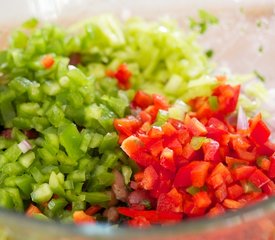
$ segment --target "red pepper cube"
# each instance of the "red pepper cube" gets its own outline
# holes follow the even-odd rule
[[[207,130],[205,126],[196,118],[191,118],[188,124],[187,125],[187,126],[191,133],[195,136],[203,136],[207,134]]]
[[[55,62],[53,57],[51,55],[47,55],[43,57],[41,61],[42,65],[45,69],[48,69],[52,67],[54,63]]]
[[[170,123],[178,130],[186,130],[186,127],[184,123],[183,122],[183,121],[171,118],[169,118],[168,121]]]
[[[204,160],[207,161],[218,162],[220,161],[219,148],[220,146],[218,142],[214,140],[211,139],[211,140],[204,142],[203,144]]]
[[[268,139],[271,133],[270,131],[264,122],[262,121],[261,114],[259,114],[250,120],[250,139],[256,143],[260,145],[264,144]]]
[[[160,156],[160,165],[166,169],[170,170],[170,171],[174,172],[176,171],[176,167],[174,159],[174,154],[173,150],[172,150],[168,148],[164,148]]]
[[[194,201],[193,201],[188,200],[184,202],[183,207],[183,211],[186,215],[190,217],[194,217],[201,216],[205,214],[205,208],[199,208],[196,206]]]
[[[250,162],[254,162],[256,159],[257,153],[256,148],[254,148],[251,150],[235,149],[236,152],[239,158]]]
[[[248,180],[252,182],[253,184],[259,188],[261,188],[267,183],[270,181],[271,181],[261,170],[257,169],[250,175],[250,176]]]
[[[150,165],[146,168],[145,168],[142,181],[141,180],[141,184],[145,190],[151,190],[157,185],[159,178],[158,174],[154,168],[154,167]]]
[[[183,145],[182,151],[182,155],[184,158],[185,159],[188,161],[190,161],[194,156],[195,155],[195,151],[190,143],[187,143],[184,147]]]
[[[207,215],[210,217],[214,217],[222,214],[226,211],[225,210],[223,206],[220,204],[218,203],[214,206],[216,207],[211,208],[208,213]]]
[[[132,75],[132,73],[128,70],[128,66],[125,64],[120,64],[117,70],[114,74],[114,76],[117,80],[118,82],[118,86],[122,89],[129,89],[131,85],[130,83],[130,79]]]
[[[147,228],[151,226],[150,222],[144,217],[142,216],[137,216],[139,217],[135,217],[127,222],[128,224],[128,226],[135,228],[143,228],[141,229]]]
[[[219,201],[217,202],[222,202],[227,196],[228,195],[226,186],[224,183],[221,185],[217,188],[216,188],[214,193],[216,198]]]
[[[74,223],[79,224],[95,223],[95,219],[91,216],[85,213],[84,211],[80,210],[79,211],[75,211],[73,214],[73,219]]]
[[[177,130],[171,123],[167,122],[163,124],[161,128],[162,128],[163,133],[165,137],[176,137],[177,135]]]
[[[133,117],[129,118],[125,118],[115,119],[114,122],[114,126],[115,128],[119,133],[120,134],[126,135],[127,137],[135,133],[141,126],[141,122],[137,119]]]
[[[139,138],[134,136],[130,136],[123,141],[121,145],[122,150],[132,159],[138,164],[144,167],[146,167],[155,163],[156,161],[153,156],[145,152],[144,145],[144,144]]]
[[[156,139],[160,139],[162,138],[164,134],[162,129],[161,127],[153,126],[152,126],[150,130],[148,132],[148,137]]]
[[[214,140],[218,142],[221,142],[223,140],[223,136],[228,133],[226,132],[228,131],[225,131],[221,129],[210,127],[206,127],[207,133],[206,137]]]
[[[209,193],[202,191],[204,192],[199,192],[194,195],[193,198],[195,205],[199,208],[208,208],[211,204],[212,202],[208,194]]]
[[[257,164],[262,170],[269,171],[271,162],[268,158],[264,157],[260,158],[257,159]]]
[[[175,154],[179,156],[182,155],[183,151],[183,148],[181,144],[178,139],[174,138],[170,139],[165,139],[164,143],[166,147],[167,147],[173,150]]]
[[[272,181],[271,181],[267,183],[262,187],[263,192],[267,194],[268,195],[275,195],[275,183]]]
[[[216,118],[212,117],[208,120],[207,125],[207,127],[215,129],[222,130],[224,135],[226,133],[228,132],[228,127],[220,120]]]
[[[134,106],[139,107],[142,109],[143,109],[147,108],[150,104],[151,106],[153,102],[152,96],[144,92],[139,90],[140,91],[137,91],[134,97],[133,101],[132,101]]]
[[[229,198],[234,200],[238,198],[242,195],[243,195],[244,192],[243,187],[237,184],[234,184],[232,185],[227,188],[228,196]]]
[[[150,147],[149,149],[152,156],[157,157],[160,155],[164,148],[163,145],[163,140],[156,140]]]
[[[167,212],[183,212],[183,208],[182,204],[183,202],[183,198],[181,194],[174,188],[169,192],[160,194],[160,195],[157,201],[157,209],[158,211]]]
[[[150,112],[149,114],[148,112],[144,110],[145,111],[141,111],[139,114],[140,120],[141,118],[142,123],[147,123],[149,122],[150,124],[153,123],[153,119],[151,115],[150,116]]]
[[[268,172],[268,176],[273,179],[274,177],[275,179],[275,152],[270,158],[271,162],[270,163],[270,167]]]
[[[165,97],[161,95],[157,94],[154,94],[152,95],[153,99],[153,103],[156,108],[159,109],[167,110],[169,106],[169,104]]]
[[[234,150],[236,151],[239,150],[246,150],[251,147],[251,143],[246,137],[242,137],[240,134],[236,134],[234,135],[230,135],[230,141]]]
[[[182,145],[184,145],[190,142],[191,140],[191,138],[188,130],[186,129],[179,129],[177,132],[177,137],[179,141]]]
[[[208,170],[210,166],[210,162],[198,161],[198,163],[191,171],[191,177],[192,185],[195,187],[199,187],[199,188],[204,186],[205,184],[208,173]]]
[[[238,201],[237,201],[230,199],[225,199],[222,204],[223,204],[223,206],[229,209],[238,209],[242,208],[244,204]]]
[[[238,167],[242,165],[247,165],[250,163],[247,161],[242,159],[230,157],[226,156],[225,159],[225,161],[228,167],[231,169],[233,168],[233,169]]]
[[[155,120],[157,116],[158,112],[158,108],[153,105],[151,105],[147,107],[144,111],[148,114],[149,114],[151,118],[151,122],[152,124]]]
[[[194,167],[197,163],[196,162],[192,162],[187,165],[183,166],[178,170],[174,179],[174,186],[177,187],[188,187],[192,185],[191,174],[191,172]]]
[[[207,179],[207,184],[213,188],[214,189],[216,189],[223,184],[224,184],[224,180],[221,174],[220,173],[216,173],[218,174],[212,175]]]
[[[218,107],[217,112],[219,112],[223,114],[227,114],[235,111],[237,104],[240,91],[240,85],[234,86],[233,86],[226,84],[222,84],[217,87],[214,90],[212,95],[218,97]]]
[[[217,174],[220,174],[222,177],[224,181],[227,185],[232,183],[233,181],[232,175],[231,174],[229,170],[223,163],[218,163],[220,164],[217,164],[215,168],[213,170],[211,174],[211,176],[213,176]]]
[[[131,208],[123,207],[118,207],[117,209],[120,214],[133,218],[138,217],[142,217],[146,218],[149,222],[153,224],[170,223],[174,223],[182,221],[183,215],[182,213],[164,212],[153,210],[136,210]]]
[[[233,176],[235,180],[239,181],[240,180],[245,180],[249,178],[252,173],[256,170],[256,167],[254,166],[248,166],[242,165],[244,166],[240,166],[235,168],[231,170]]]

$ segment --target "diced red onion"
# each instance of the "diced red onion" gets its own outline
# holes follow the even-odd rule
[[[21,141],[18,145],[18,146],[22,152],[23,153],[25,153],[32,149],[32,147],[30,143],[26,140]]]
[[[246,115],[242,107],[240,106],[238,110],[237,126],[237,130],[244,130],[248,128],[248,120]]]

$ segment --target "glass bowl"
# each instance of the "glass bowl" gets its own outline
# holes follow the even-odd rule
[[[11,0],[1,4],[0,13],[0,49],[6,46],[8,34],[23,21],[31,17],[36,17],[44,21],[55,22],[64,26],[70,25],[76,21],[102,13],[111,13],[123,19],[127,18],[132,15],[143,17],[148,20],[168,15],[178,20],[185,28],[187,17],[196,15],[198,9],[204,9],[211,12],[219,18],[221,24],[211,27],[200,39],[201,43],[208,49],[213,49],[215,53],[214,60],[219,67],[229,67],[233,73],[249,73],[255,70],[265,76],[267,87],[275,87],[275,72],[273,67],[275,56],[275,2],[271,0],[256,1],[252,0],[219,1],[209,0],[195,0],[191,2],[187,0],[160,0],[156,1],[141,0],[137,1],[121,0],[50,0],[46,1],[40,0]],[[275,196],[261,202],[234,212],[228,212],[221,216],[213,218],[203,218],[187,220],[177,225],[166,226],[140,230],[123,227],[119,228],[108,225],[66,225],[54,222],[43,222],[0,208],[0,240],[11,240],[15,239],[22,240],[62,240],[111,239],[149,239],[177,239],[182,240],[217,239],[221,240],[240,239],[271,240],[275,239]],[[271,119],[270,123],[273,130],[275,130],[275,121]]]

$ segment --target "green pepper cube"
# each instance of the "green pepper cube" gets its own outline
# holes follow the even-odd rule
[[[31,193],[31,198],[33,202],[40,204],[49,201],[52,197],[53,193],[51,189],[49,184],[48,183],[44,183],[40,185]]]

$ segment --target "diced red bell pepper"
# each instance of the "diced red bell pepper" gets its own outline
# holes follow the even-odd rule
[[[183,211],[187,216],[192,217],[196,217],[201,216],[205,214],[205,210],[207,209],[203,208],[199,208],[196,206],[194,201],[188,200],[184,202]]]
[[[263,187],[264,185],[270,181],[271,181],[261,170],[257,169],[249,176],[251,177],[247,178],[256,186],[259,188]]]
[[[212,117],[208,120],[208,121],[206,126],[210,128],[221,130],[223,134],[226,134],[228,131],[228,127],[220,120],[216,118]]]
[[[250,120],[250,139],[256,143],[260,145],[264,144],[268,139],[271,133],[270,131],[264,122],[262,121],[261,116],[259,113],[257,116]]]
[[[183,121],[171,118],[169,118],[168,121],[170,123],[178,130],[185,130],[187,129],[184,123],[183,122]]]
[[[40,209],[33,204],[30,204],[25,213],[27,215],[25,216],[31,217],[36,214],[42,213]]]
[[[189,133],[188,129],[179,129],[177,132],[177,137],[179,141],[182,145],[185,145],[191,141],[191,137]]]
[[[208,174],[208,170],[210,166],[210,164],[209,162],[201,161],[191,170],[191,177],[192,185],[195,187],[199,187],[199,188],[204,186],[206,181],[206,178]]]
[[[183,145],[182,152],[182,156],[188,161],[189,161],[194,157],[195,153],[195,151],[190,143],[187,143],[184,147]]]
[[[177,187],[188,187],[192,185],[191,173],[193,169],[201,163],[200,161],[194,161],[192,162],[191,162],[187,165],[181,167],[176,174],[175,178],[174,179],[174,186]]]
[[[250,146],[251,148],[251,142],[247,139],[246,138],[241,136],[238,134],[235,135],[231,134],[231,139],[230,139],[234,150],[236,151],[239,150],[247,150]]]
[[[144,110],[145,111],[141,111],[139,114],[139,116],[142,122],[144,123],[151,123],[153,122],[153,118],[152,118],[151,114]],[[148,125],[150,124],[146,124]]]
[[[176,155],[182,155],[183,151],[182,145],[181,144],[178,139],[174,138],[170,139],[165,139],[164,141],[164,145],[169,148],[173,150],[175,154]]]
[[[262,170],[269,171],[271,162],[268,158],[264,157],[259,158],[257,160],[257,164]]]
[[[153,123],[155,120],[157,116],[158,112],[158,108],[156,106],[152,105],[149,106],[143,111],[140,113],[145,112],[150,115],[151,119],[150,123]],[[148,119],[148,116],[147,117]]]
[[[43,57],[41,61],[42,65],[45,69],[47,69],[51,68],[54,64],[54,62],[55,62],[53,57],[51,55],[47,55]]]
[[[137,91],[132,102],[135,107],[141,107],[139,108],[144,109],[146,108],[150,105],[152,105],[153,101],[152,96],[144,92],[139,90],[140,91]]]
[[[159,109],[167,110],[169,106],[169,104],[164,96],[158,94],[154,94],[152,95],[153,99],[153,103],[156,108]]]
[[[232,169],[232,171],[231,171],[233,176],[235,180],[245,180],[249,178],[254,171],[256,171],[256,167],[252,166],[248,166],[242,165],[244,166],[235,167],[237,168]]]
[[[208,208],[211,204],[212,202],[207,192],[203,191],[201,192],[199,192],[194,195],[193,194],[193,198],[195,205],[199,208]]]
[[[222,84],[217,87],[214,90],[212,95],[215,96],[217,96],[218,100],[218,107],[217,112],[219,112],[223,114],[227,114],[235,111],[237,104],[240,91],[240,85],[234,86],[229,85],[225,84]]]
[[[151,190],[157,185],[159,178],[158,174],[152,165],[151,165],[146,168],[145,168],[142,181],[141,182],[142,185],[145,190]]]
[[[133,219],[128,220],[128,226],[135,228],[143,228],[141,229],[147,228],[151,226],[150,222],[144,217],[142,216],[136,216],[138,217],[134,217]]]
[[[154,164],[155,161],[153,157],[144,151],[144,145],[142,141],[137,137],[133,136],[130,136],[122,142],[121,147],[124,152],[131,158],[137,162],[139,164],[144,167]]]
[[[172,188],[172,190],[170,192],[166,193],[162,193],[159,197],[157,203],[157,209],[158,211],[167,212],[183,212],[183,198],[181,194],[175,189],[177,188]]]
[[[248,151],[241,149],[237,149],[239,148],[235,149],[236,153],[237,153],[238,157],[244,160],[252,162],[256,160],[257,153],[256,152],[256,148],[252,149],[254,150]]]
[[[137,119],[133,117],[125,118],[115,119],[114,122],[114,126],[115,128],[119,133],[124,135],[128,137],[131,135],[136,133],[137,131],[141,126],[141,122]]]
[[[227,164],[230,169],[233,168],[237,168],[239,166],[244,165],[248,165],[249,162],[245,160],[237,158],[233,158],[233,157],[226,156],[225,159],[226,164]]]
[[[225,210],[223,206],[220,204],[218,203],[214,206],[216,207],[211,208],[208,213],[207,215],[210,217],[214,217],[222,214],[226,211]]]
[[[176,223],[181,221],[183,217],[183,214],[181,213],[167,212],[163,212],[155,210],[144,210],[142,211],[129,208],[125,207],[118,207],[117,209],[120,214],[126,216],[133,218],[138,217],[143,217],[153,224],[172,223]]]
[[[132,74],[129,70],[127,65],[124,63],[122,64],[120,64],[117,70],[114,74],[114,77],[117,79],[119,88],[124,89],[129,89],[131,85],[130,80]]]
[[[153,143],[149,148],[149,150],[152,156],[157,157],[160,155],[164,148],[163,144],[163,140],[161,139],[162,140],[158,140]]]
[[[261,192],[251,192],[253,193],[246,194],[242,196],[242,197],[238,199],[238,202],[242,204],[243,207],[246,204],[252,203],[258,201],[262,200],[266,198],[266,194],[265,194]]]
[[[80,210],[79,211],[75,211],[73,214],[73,219],[74,223],[79,224],[95,223],[95,221],[94,217],[91,216],[85,213],[84,211]]]
[[[222,184],[218,187],[216,188],[214,193],[216,198],[219,201],[217,202],[222,202],[227,196],[228,195],[226,185],[224,182],[223,184]]]
[[[205,141],[203,144],[204,159],[206,161],[218,162],[220,161],[219,148],[220,145],[219,144],[217,141],[210,139],[209,141]]]
[[[149,138],[158,139],[162,139],[162,138],[164,134],[163,129],[161,127],[153,126],[152,126],[148,132],[147,134]]]
[[[270,161],[270,167],[268,172],[268,176],[273,179],[275,178],[275,153],[273,153],[273,154],[270,158],[271,163]]]
[[[275,195],[275,183],[272,181],[271,181],[267,183],[263,186],[262,187],[263,192],[270,196],[271,195]]]
[[[275,143],[273,143],[269,141],[265,142],[264,144],[257,146],[257,152],[258,156],[271,156],[275,151]]]
[[[161,154],[160,159],[160,165],[165,168],[173,172],[177,171],[176,170],[176,167],[174,159],[174,154],[173,150],[172,150],[168,148],[164,148]]]
[[[207,184],[213,188],[214,189],[216,189],[223,184],[224,184],[224,180],[221,174],[220,173],[216,173],[218,174],[212,175],[209,177],[208,176],[207,183]]]
[[[228,196],[229,198],[234,200],[238,198],[243,194],[244,194],[244,192],[243,187],[238,184],[234,184],[232,185],[227,188]]]
[[[223,206],[229,209],[237,209],[242,208],[244,204],[239,202],[240,201],[236,201],[231,199],[225,199],[222,204],[223,204]]]
[[[177,130],[171,123],[167,122],[163,124],[161,128],[162,128],[163,133],[165,137],[171,138],[172,137],[176,137],[177,135]]]
[[[206,127],[207,133],[206,137],[214,140],[218,142],[221,142],[222,140],[223,135],[227,134],[227,132],[221,129],[210,127]]]
[[[213,170],[211,174],[211,176],[213,176],[217,174],[220,174],[222,177],[224,181],[227,185],[232,183],[233,181],[232,175],[231,174],[229,170],[223,163],[218,163],[220,164],[217,164],[215,168]]]

